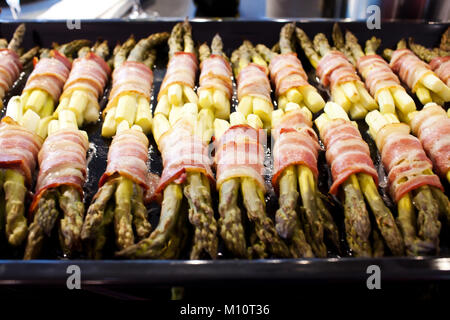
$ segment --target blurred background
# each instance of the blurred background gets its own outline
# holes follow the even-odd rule
[[[19,19],[154,19],[160,17],[236,17],[244,19],[283,18],[347,18],[355,20],[366,20],[366,8],[370,5],[378,5],[381,9],[381,18],[386,19],[417,19],[431,21],[450,21],[450,0],[33,0],[1,0],[1,8],[0,19],[6,20]]]

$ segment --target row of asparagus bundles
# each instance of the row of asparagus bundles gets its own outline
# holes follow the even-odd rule
[[[337,24],[332,28],[333,48],[324,34],[317,34],[311,42],[305,32],[290,22],[281,29],[279,41],[272,49],[246,41],[227,58],[220,35],[214,36],[210,48],[206,43],[195,47],[189,21],[175,24],[171,33],[157,33],[137,41],[132,36],[110,54],[107,42],[79,40],[41,50],[21,95],[10,99],[5,117],[0,126],[0,145],[4,151],[0,159],[0,231],[4,226],[9,245],[25,245],[24,259],[38,258],[56,227],[64,256],[75,257],[85,254],[90,258],[102,258],[107,242],[115,238],[116,256],[126,258],[176,259],[188,248],[192,259],[217,258],[220,237],[231,256],[239,258],[299,257],[326,257],[333,251],[342,254],[337,213],[332,204],[337,201],[343,205],[346,244],[354,256],[365,256],[402,255],[438,254],[442,220],[450,223],[450,205],[440,178],[450,181],[450,119],[441,105],[450,100],[449,75],[449,30],[444,33],[439,49],[426,49],[412,40],[399,42],[397,50],[384,50],[389,63],[375,53],[381,41],[369,38],[364,52],[354,35],[348,31],[344,35]],[[99,188],[87,210],[83,201],[83,187],[87,178],[88,134],[79,128],[99,120],[101,98],[111,74],[113,83],[107,104],[103,112],[102,136],[111,138],[106,169],[99,181]],[[18,77],[22,66],[39,52],[36,47],[18,59],[17,52],[26,27],[20,25],[1,61],[3,92],[7,92]],[[154,66],[158,47],[167,42],[169,61],[153,115],[151,108]],[[311,84],[295,51],[297,40],[314,68],[322,85],[330,89],[332,102],[327,103]],[[354,120],[365,119],[388,176],[380,175],[372,160],[370,150]],[[163,161],[162,177],[149,173],[148,134],[153,135]],[[327,197],[319,191],[318,160],[322,149],[333,180]],[[280,206],[273,220],[266,208],[266,193],[273,185]],[[152,230],[146,206],[153,201],[160,202],[159,224]],[[267,135],[272,137],[273,171],[271,185],[267,180]],[[403,87],[396,73],[425,106],[418,112],[414,101]],[[386,184],[395,206],[387,206],[377,185]],[[35,190],[29,210],[29,227],[25,211],[26,195],[34,185]],[[237,106],[232,113],[233,73],[237,84]],[[214,187],[218,193],[218,220],[214,211]],[[271,96],[272,87],[277,101],[275,111]],[[200,68],[199,87],[195,90],[197,73]],[[211,142],[215,153],[211,156],[209,148]]]

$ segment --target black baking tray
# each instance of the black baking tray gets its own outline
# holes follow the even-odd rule
[[[0,242],[0,285],[49,285],[64,286],[67,278],[67,267],[75,264],[81,267],[83,286],[109,285],[113,286],[219,284],[223,282],[245,284],[265,283],[290,284],[317,282],[361,282],[367,278],[367,266],[376,265],[381,267],[383,281],[394,281],[398,282],[450,280],[450,231],[444,226],[439,257],[389,257],[369,259],[351,257],[342,239],[342,251],[329,251],[329,259],[291,259],[231,260],[222,245],[218,260],[204,260],[189,261],[187,253],[179,260],[168,261],[144,260],[114,260],[113,250],[105,255],[105,260],[96,261],[84,259],[83,255],[74,260],[65,259],[58,250],[57,241],[49,242],[43,253],[44,260],[21,261],[22,248],[12,250],[5,245],[3,238]],[[111,47],[118,41],[123,41],[133,34],[137,40],[154,32],[169,31],[177,21],[173,20],[143,21],[132,21],[114,20],[110,21],[81,21],[79,29],[69,27],[67,21],[27,21],[27,31],[24,42],[26,49],[36,45],[48,47],[54,42],[65,42],[75,39],[86,38],[94,41],[99,38],[108,40]],[[224,42],[225,50],[228,55],[245,39],[251,40],[254,44],[261,43],[271,46],[278,40],[280,28],[289,20],[263,20],[255,21],[233,20],[193,20],[192,24],[194,41],[198,43],[211,40],[215,33],[220,33]],[[420,43],[429,46],[436,46],[443,31],[448,27],[449,23],[431,23],[414,21],[400,22],[395,21],[383,22],[380,30],[369,30],[364,22],[339,21],[343,29],[348,29],[355,33],[361,43],[373,35],[382,38],[382,49],[388,47],[393,48],[400,38],[412,36]],[[105,169],[109,140],[100,137],[101,122],[84,128],[89,134],[90,141],[95,147],[90,149],[89,177],[85,186],[86,204],[90,201],[97,188],[98,179]],[[320,31],[330,37],[333,20],[298,20],[297,24],[311,37]],[[162,49],[156,65],[154,92],[158,92],[165,70],[167,49]],[[151,141],[150,152],[150,170],[160,175],[162,168],[161,159],[153,139],[149,137]],[[312,83],[317,87],[327,101],[330,95],[317,82],[312,68],[303,53],[299,50],[299,55]],[[325,193],[330,184],[329,173],[322,154],[319,160],[321,173],[319,186]],[[10,37],[18,22],[0,22],[0,37]],[[336,199],[330,199],[333,213],[342,231],[342,211]],[[379,157],[369,136],[364,133],[368,128],[360,121],[360,128],[366,141],[371,145],[373,159],[379,166]],[[21,94],[29,69],[6,97],[5,102],[13,95]],[[273,214],[277,204],[272,190],[268,197],[268,213]],[[152,226],[156,226],[158,219],[158,207],[154,204],[150,209]],[[102,107],[106,104],[108,88],[101,102]],[[386,196],[386,189],[381,188],[382,195]],[[156,103],[152,100],[153,109]],[[388,204],[393,205],[386,197]]]

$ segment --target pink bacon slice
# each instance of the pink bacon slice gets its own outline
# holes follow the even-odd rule
[[[240,71],[237,81],[238,100],[241,100],[243,97],[248,96],[256,97],[264,99],[272,105],[271,96],[270,98],[271,88],[267,73],[268,70],[264,67],[254,63],[250,63]]]
[[[381,152],[382,162],[388,173],[388,180],[391,196],[397,202],[405,195],[409,192],[425,185],[433,186],[443,190],[443,187],[437,175],[426,173],[431,171],[433,167],[431,160],[427,156],[419,140],[410,134],[410,129],[408,125],[402,123],[387,124],[377,132],[376,141],[378,148]]]
[[[331,89],[336,85],[348,82],[357,81],[361,81],[355,70],[354,66],[348,61],[344,54],[338,51],[331,50],[327,53],[320,61],[317,67],[316,72],[322,84],[327,87],[329,86]]]
[[[300,61],[295,53],[287,53],[285,54],[281,54],[272,59],[269,66],[271,80],[276,89],[276,95],[281,96],[289,90],[293,88],[300,87],[309,86],[309,83],[307,81],[307,76]]]
[[[121,66],[114,70],[112,77],[112,89],[109,95],[109,101],[103,112],[104,115],[108,110],[116,105],[118,100],[122,95],[130,93],[138,94],[144,97],[150,102],[151,89],[153,84],[153,73],[149,67],[140,62],[130,61],[126,61]]]
[[[442,81],[448,86],[450,86],[450,56],[446,56],[444,57],[437,57],[433,58],[429,64],[431,68]]]
[[[198,68],[198,62],[196,57],[194,54],[186,52],[176,52],[174,56],[170,60],[167,67],[167,71],[162,83],[158,96],[158,101],[161,96],[165,95],[170,85],[175,84],[179,84],[194,88],[196,75]]]
[[[56,50],[51,50],[51,58],[43,58],[38,61],[28,79],[23,92],[26,92],[35,89],[39,89],[48,93],[52,98],[54,102],[57,102],[61,94],[64,85],[68,77],[72,65],[70,61]]]
[[[254,179],[262,190],[266,189],[263,176],[264,172],[264,148],[261,142],[265,141],[265,134],[263,130],[257,130],[247,125],[236,125],[229,128],[216,143],[216,151],[215,158],[217,178],[217,189],[219,190],[222,183],[229,179],[245,177]]]
[[[112,140],[108,154],[107,167],[99,182],[99,188],[107,182],[109,178],[117,174],[126,177],[147,190],[151,187],[151,176],[149,175],[147,163],[148,159],[148,148],[149,142],[144,133],[133,129],[130,129],[119,132]]]
[[[201,63],[201,70],[199,82],[200,86],[197,93],[199,93],[203,90],[211,89],[211,88],[215,89],[220,90],[226,93],[228,99],[232,99],[231,98],[233,92],[232,83],[232,71],[231,67],[229,63],[224,57],[217,55],[212,54],[212,55]]]
[[[363,140],[359,131],[351,122],[343,119],[333,119],[325,124],[322,130],[322,139],[326,148],[326,158],[327,162],[330,166],[333,179],[333,183],[330,189],[330,193],[336,195],[341,184],[347,180],[352,174],[359,173],[364,173],[368,174],[374,178],[376,185],[378,182],[378,175],[370,155],[369,145]]]
[[[23,127],[13,123],[8,123],[5,117],[0,125],[0,149],[2,150],[0,153],[0,167],[3,168],[17,169],[22,173],[28,186],[31,186],[34,172],[37,164],[38,153],[41,148],[43,141],[41,137]]]
[[[378,97],[378,94],[381,90],[398,87],[402,87],[401,86],[399,79],[391,69],[388,64],[383,58],[378,55],[374,54],[361,57],[357,62],[357,66],[358,70],[364,78],[366,86],[370,91],[371,95],[376,98]]]
[[[19,57],[16,52],[9,49],[0,49],[0,99],[3,99],[4,95],[9,91],[14,83],[18,78],[22,69],[22,65],[21,65]]]
[[[74,90],[81,89],[88,92],[90,101],[100,109],[98,102],[99,97],[101,96],[106,85],[108,78],[111,73],[110,67],[108,65],[104,60],[93,52],[89,52],[84,58],[78,58],[73,61],[72,68],[68,78],[64,86],[64,90],[61,97],[69,96]]]
[[[278,125],[271,131],[275,141],[273,152],[274,160],[274,173],[272,183],[277,191],[279,180],[283,171],[288,167],[292,165],[306,165],[317,178],[318,174],[317,163],[318,152],[320,148],[317,135],[312,128],[312,123],[300,110],[296,110],[287,113],[282,117]]]
[[[187,172],[199,172],[205,175],[209,179],[212,184],[215,182],[211,167],[212,162],[209,156],[208,146],[198,138],[192,134],[193,129],[188,121],[178,120],[171,129],[162,135],[159,139],[158,144],[163,160],[163,172],[158,186],[156,190],[156,194],[161,194],[168,184],[173,183],[179,184],[184,183],[187,177]]]
[[[431,104],[426,107],[416,114],[412,120],[411,125],[413,133],[418,137],[427,154],[433,162],[435,168],[439,175],[444,178],[450,169],[450,119],[444,109],[436,104]]]
[[[393,52],[391,60],[389,64],[393,71],[397,73],[402,81],[406,83],[413,93],[415,93],[419,84],[420,80],[424,78],[427,75],[433,73],[429,65],[418,58],[413,52],[408,49],[398,49]]]
[[[81,131],[73,129],[62,129],[47,137],[38,155],[39,166],[40,168],[36,186],[36,193],[30,208],[30,212],[34,212],[41,198],[46,190],[64,185],[73,186],[79,191],[80,195],[83,195],[83,187],[87,173],[87,169],[86,154],[89,147],[89,142],[85,136]]]

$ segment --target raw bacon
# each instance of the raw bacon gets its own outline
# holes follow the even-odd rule
[[[38,155],[38,160],[40,168],[36,186],[36,193],[30,208],[30,212],[34,212],[39,201],[45,191],[51,188],[55,188],[62,185],[69,185],[75,187],[83,195],[83,187],[87,173],[87,169],[86,154],[89,147],[89,142],[85,135],[81,131],[73,129],[62,129],[47,137]]]
[[[326,156],[327,162],[330,166],[333,179],[333,183],[330,189],[330,194],[337,194],[340,185],[348,179],[352,174],[359,173],[365,173],[371,175],[378,184],[378,175],[370,156],[370,151],[368,145],[362,138],[358,129],[349,121],[341,119],[333,119],[325,125],[321,132],[322,139],[326,148]]]
[[[19,56],[14,51],[7,49],[0,49],[0,100],[3,99],[4,95],[9,91],[14,83],[18,78],[22,69],[22,66],[20,62]]]
[[[401,87],[400,82],[398,78],[393,72],[386,61],[378,55],[374,54],[361,57],[357,62],[357,67],[359,71],[365,80],[366,85],[370,92],[373,97],[377,98],[378,94],[380,90],[398,87]]]
[[[250,63],[250,64],[243,68],[240,72],[238,76],[237,83],[238,99],[241,100],[244,96],[249,96],[261,98],[272,104],[270,95],[271,91],[270,83],[267,76],[267,70],[262,66],[258,65],[254,63]]]
[[[188,121],[178,120],[172,128],[160,137],[158,143],[161,153],[163,161],[163,172],[155,193],[160,194],[168,184],[173,183],[181,184],[185,181],[187,172],[200,172],[209,178],[212,183],[215,181],[211,169],[211,161],[208,150],[208,146],[193,134],[194,129]]]
[[[344,54],[338,51],[333,50],[327,53],[320,61],[317,67],[316,72],[322,84],[327,87],[329,86],[332,88],[336,85],[347,82],[356,81],[360,81],[360,79],[356,72],[355,68],[353,66],[347,59]]]
[[[71,67],[71,62],[64,56],[54,49],[51,52],[52,58],[43,58],[38,61],[28,79],[23,92],[26,92],[35,89],[39,89],[48,93],[56,103],[60,97],[64,84],[68,78]]]
[[[272,181],[273,186],[278,190],[278,181],[283,171],[288,167],[292,165],[306,165],[313,173],[317,177],[318,174],[317,163],[318,152],[320,148],[318,143],[318,139],[316,134],[312,128],[312,122],[304,116],[304,114],[299,110],[286,113],[272,132],[275,142],[273,150],[274,160],[274,175]]]
[[[419,113],[415,115],[411,123],[411,125],[413,132],[419,139],[428,156],[432,160],[437,173],[443,177],[445,177],[450,168],[450,119],[444,109],[436,104],[432,103],[425,106]]]
[[[433,73],[429,65],[418,58],[413,52],[408,49],[398,49],[393,52],[391,60],[389,64],[393,71],[397,73],[402,81],[406,83],[414,94],[421,79],[427,75]]]
[[[0,168],[8,168],[20,170],[23,175],[28,186],[31,186],[34,172],[36,167],[38,154],[43,142],[39,136],[19,125],[6,123],[4,119],[0,125]]]
[[[61,98],[63,98],[70,95],[74,90],[81,89],[88,93],[91,103],[96,106],[98,111],[100,108],[98,101],[99,96],[102,94],[111,71],[107,63],[93,52],[89,52],[85,57],[75,59],[70,73],[65,85]]]
[[[112,77],[112,89],[109,95],[109,101],[103,113],[107,112],[111,108],[117,105],[117,101],[123,94],[132,93],[140,95],[144,97],[150,102],[151,89],[153,84],[153,74],[150,68],[140,62],[130,61],[126,61],[121,66],[114,70]]]
[[[431,60],[430,64],[429,64],[431,68],[442,81],[448,86],[450,86],[450,56],[446,56],[444,57],[435,57],[435,58]]]
[[[233,92],[232,83],[232,71],[231,67],[229,63],[224,57],[217,55],[212,54],[208,59],[204,60],[201,64],[201,70],[199,82],[200,86],[198,90],[198,93],[204,90],[212,88],[220,90],[226,93],[229,100],[231,97]]]
[[[215,159],[217,171],[217,189],[219,189],[222,183],[229,179],[246,177],[254,179],[264,191],[265,185],[263,177],[264,171],[264,148],[261,142],[266,141],[264,131],[255,129],[247,125],[236,125],[229,128],[217,142],[216,149]]]
[[[133,129],[129,129],[119,132],[112,140],[108,154],[107,167],[105,172],[100,179],[99,186],[100,187],[111,177],[117,174],[124,176],[145,188],[146,190],[150,187],[149,182],[149,176],[147,164],[148,158],[148,147],[149,143],[147,138],[144,133]]]
[[[271,80],[276,89],[277,96],[282,95],[292,88],[308,86],[310,85],[307,81],[307,76],[300,61],[295,53],[288,53],[286,54],[281,54],[272,59],[269,66]]]
[[[401,123],[385,125],[377,134],[376,142],[378,147],[381,152],[382,161],[388,173],[388,179],[391,196],[397,202],[406,194],[411,191],[425,185],[434,186],[443,189],[439,177],[432,172],[432,162],[426,155],[420,142],[417,138],[408,133],[410,129],[408,125]]]
[[[176,52],[174,56],[170,60],[168,64],[167,71],[162,83],[158,96],[159,101],[160,97],[166,94],[169,86],[173,84],[178,84],[185,85],[189,87],[194,88],[195,84],[195,80],[198,67],[197,59],[194,54],[185,52]]]

